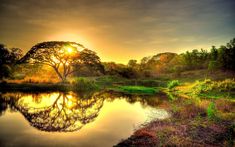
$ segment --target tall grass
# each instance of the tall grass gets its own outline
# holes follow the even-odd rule
[[[180,83],[178,80],[173,80],[171,81],[167,84],[167,88],[170,89],[171,89],[181,84]]]
[[[96,84],[94,80],[90,80],[86,78],[83,78],[79,77],[81,78],[76,78],[73,83],[73,89],[76,91],[81,91],[94,90],[99,89],[98,85]]]
[[[138,86],[119,86],[114,90],[123,92],[128,93],[143,94],[154,94],[160,91],[158,90],[160,89],[150,87]]]
[[[207,110],[207,117],[211,120],[215,120],[216,118],[216,116],[217,110],[214,102],[211,102],[208,107]]]

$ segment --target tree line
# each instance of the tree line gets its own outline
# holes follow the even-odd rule
[[[8,48],[4,45],[0,43],[0,79],[12,77],[12,73],[15,69],[19,69],[19,65],[24,64],[38,64],[49,65],[54,69],[61,81],[66,81],[67,76],[71,75],[76,76],[90,76],[111,75],[120,76],[126,78],[155,77],[159,76],[159,75],[172,73],[179,76],[182,72],[190,70],[206,69],[210,72],[213,72],[214,70],[235,71],[235,37],[225,45],[223,45],[217,48],[214,46],[209,50],[199,49],[201,50],[195,49],[179,54],[169,52],[161,53],[152,56],[144,57],[139,61],[133,59],[129,60],[128,64],[126,65],[113,62],[102,62],[97,54],[93,51],[86,48],[82,45],[74,42],[67,42],[55,41],[38,43],[34,46],[23,56],[22,50],[18,48]],[[80,52],[77,47],[80,47]]]
[[[113,62],[104,63],[106,74],[117,75],[123,76],[127,78],[148,77],[156,77],[159,75],[172,73],[179,76],[182,72],[192,70],[206,69],[210,72],[217,70],[230,71],[235,71],[235,38],[231,40],[225,45],[223,45],[217,48],[214,45],[210,50],[200,49],[201,50],[195,49],[179,54],[167,52],[157,54],[152,56],[144,57],[139,62],[133,59],[129,60],[128,64],[126,65],[121,64],[117,64]]]

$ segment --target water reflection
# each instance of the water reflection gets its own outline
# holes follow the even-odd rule
[[[83,146],[102,146],[107,147],[118,143],[121,139],[129,137],[133,132],[134,128],[144,123],[150,119],[164,119],[170,116],[165,109],[169,103],[167,101],[164,97],[158,96],[141,96],[126,95],[119,93],[104,92],[82,93],[61,93],[57,92],[53,93],[17,93],[0,93],[0,146]]]
[[[40,130],[47,131],[58,131],[69,132],[78,130],[82,128],[86,124],[93,121],[97,117],[100,110],[103,105],[103,100],[102,96],[98,96],[98,94],[95,94],[90,97],[84,98],[80,98],[78,94],[72,93],[54,93],[52,94],[26,94],[28,95],[22,94],[18,95],[6,94],[1,99],[1,114],[3,114],[6,109],[9,108],[12,110],[17,110],[23,114],[30,124],[32,126]]]
[[[150,106],[156,106],[161,105],[164,101],[164,97],[156,99],[156,97],[152,97],[148,96],[147,98],[137,96],[129,95],[124,95],[120,93],[101,92],[91,93],[62,93],[56,92],[58,93],[42,93],[36,94],[14,93],[10,93],[0,94],[0,117],[8,109],[11,111],[19,111],[26,118],[30,125],[38,129],[43,131],[54,132],[70,132],[79,130],[85,125],[95,120],[95,119],[99,114],[99,112],[102,107],[104,103],[104,100],[112,102],[116,99],[124,99],[128,102],[132,104],[140,102],[143,107]],[[155,118],[163,119],[169,117],[169,114],[163,109],[156,111],[154,115]]]

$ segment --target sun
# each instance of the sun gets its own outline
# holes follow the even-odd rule
[[[66,51],[68,54],[73,54],[74,50],[72,47],[68,47],[67,46]]]

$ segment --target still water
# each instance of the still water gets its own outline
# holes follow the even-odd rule
[[[100,146],[104,147],[113,146],[123,139],[128,137],[142,124],[152,120],[153,119],[163,119],[171,117],[165,109],[157,107],[157,105],[162,103],[161,99],[157,97],[147,97],[131,96],[99,92],[86,94],[66,93],[52,92],[54,93],[8,93],[0,94],[0,147],[9,146],[73,146],[91,147]]]

